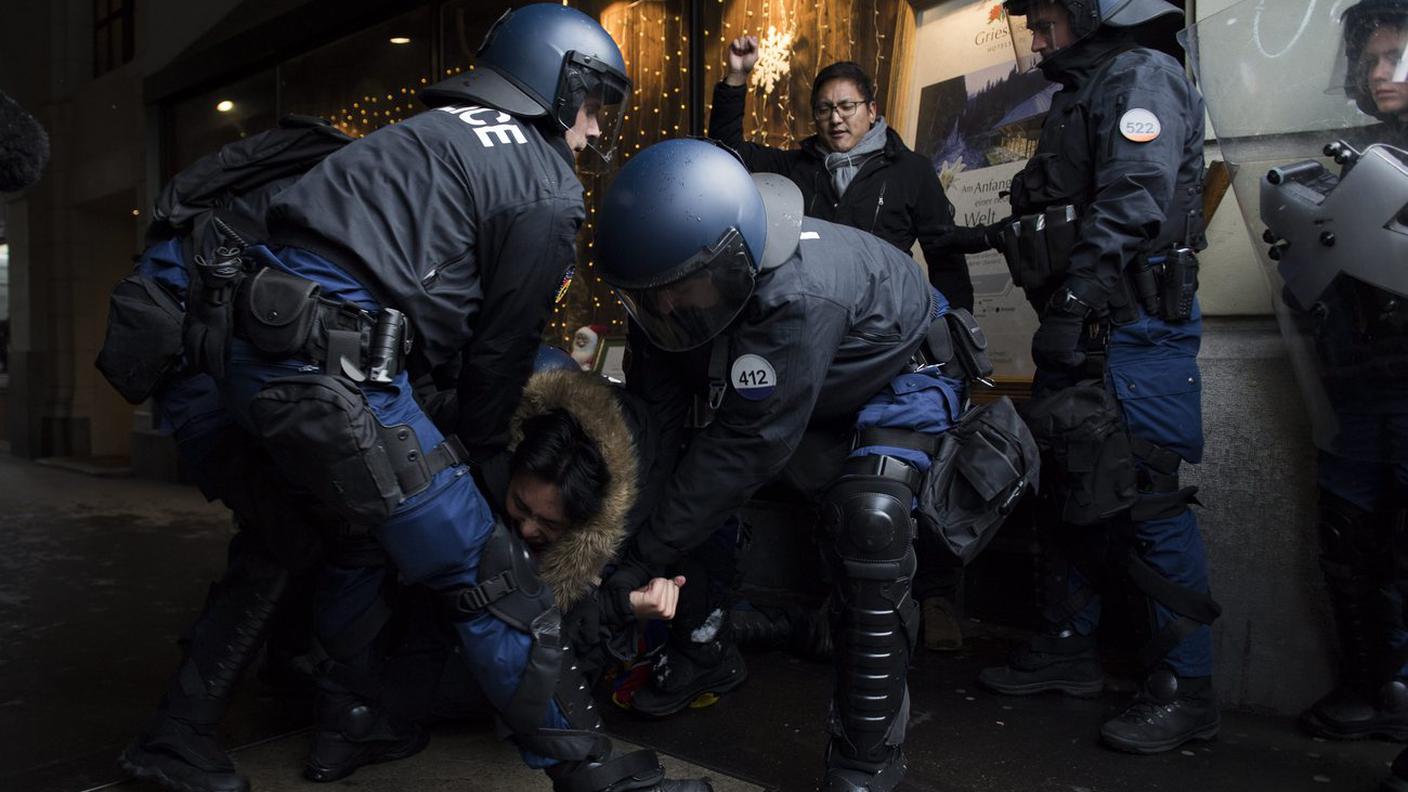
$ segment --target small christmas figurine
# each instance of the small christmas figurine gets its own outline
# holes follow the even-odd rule
[[[600,324],[584,325],[576,330],[572,341],[571,356],[584,371],[593,371],[601,340],[608,332],[607,326]]]

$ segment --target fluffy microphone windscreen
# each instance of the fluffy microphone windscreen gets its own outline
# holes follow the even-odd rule
[[[25,188],[38,180],[49,157],[49,142],[47,134],[37,120],[6,95],[0,92],[0,192],[12,192]]]

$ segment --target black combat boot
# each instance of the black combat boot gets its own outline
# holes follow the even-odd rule
[[[1098,696],[1104,689],[1104,674],[1095,650],[1094,639],[1067,629],[1055,634],[1034,636],[1030,642],[1013,650],[1006,666],[985,668],[978,676],[978,685],[992,692],[1009,695],[1029,695],[1047,692],[1059,692],[1076,697],[1087,698]]]
[[[548,774],[553,780],[553,792],[714,792],[709,779],[670,779],[665,777],[665,771],[654,751],[641,750],[600,762],[580,762],[566,763],[549,768]]]
[[[1408,686],[1403,681],[1393,680],[1370,692],[1365,692],[1363,684],[1343,683],[1318,700],[1300,716],[1300,725],[1310,734],[1327,739],[1350,740],[1373,738],[1402,742],[1408,741]]]
[[[907,769],[907,761],[902,749],[895,746],[888,760],[880,763],[859,762],[849,759],[836,750],[834,740],[826,756],[827,768],[818,792],[888,792],[894,789],[903,778]]]
[[[1408,742],[1408,686],[1396,678],[1402,655],[1390,646],[1390,634],[1401,620],[1401,604],[1384,588],[1391,585],[1395,569],[1390,565],[1397,523],[1389,516],[1364,512],[1330,493],[1322,491],[1319,527],[1322,545],[1321,563],[1333,609],[1341,651],[1338,685],[1301,714],[1300,725],[1310,734],[1327,739],[1346,740],[1377,738]]]
[[[216,727],[225,712],[233,686],[261,647],[276,607],[285,592],[288,573],[270,559],[252,550],[241,533],[231,542],[229,567],[223,580],[212,588],[205,607],[190,630],[187,653],[175,677],[169,682],[158,709],[138,738],[118,757],[119,766],[134,777],[154,781],[179,792],[247,792],[249,785],[215,738]]]
[[[383,708],[344,689],[327,679],[321,679],[317,721],[303,773],[309,781],[330,782],[342,779],[364,765],[405,759],[418,753],[428,745],[428,737],[418,725],[402,721],[392,716]]]
[[[1102,725],[1101,736],[1104,743],[1118,750],[1142,754],[1154,754],[1174,749],[1191,740],[1208,740],[1216,737],[1220,723],[1220,717],[1210,677],[1179,677],[1167,669],[1160,669],[1149,676],[1133,703],[1120,715]]]

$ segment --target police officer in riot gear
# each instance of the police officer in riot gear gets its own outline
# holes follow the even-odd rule
[[[1329,739],[1408,739],[1408,585],[1408,499],[1408,316],[1401,305],[1408,296],[1408,227],[1403,209],[1408,199],[1408,0],[1356,0],[1332,23],[1277,30],[1258,3],[1246,0],[1189,28],[1188,40],[1240,203],[1277,294],[1277,318],[1311,420],[1318,458],[1320,560],[1336,623],[1341,652],[1337,685],[1302,714],[1301,725],[1312,734]],[[1396,759],[1382,788],[1391,792],[1408,790],[1407,750]],[[1244,97],[1254,90],[1273,95],[1271,106],[1248,107]],[[1289,80],[1284,63],[1299,64]]]
[[[824,790],[891,790],[904,775],[903,743],[909,707],[906,676],[916,637],[918,611],[908,589],[915,566],[911,505],[939,438],[962,410],[964,383],[950,359],[916,362],[916,354],[945,346],[930,340],[948,306],[906,254],[863,232],[804,216],[800,192],[792,182],[773,174],[750,175],[730,151],[705,141],[675,139],[640,152],[624,167],[605,198],[595,245],[603,278],[616,289],[633,320],[633,364],[628,384],[674,432],[660,446],[661,456],[674,453],[692,404],[706,417],[676,460],[658,459],[643,494],[655,505],[623,555],[622,566],[603,584],[622,613],[627,592],[707,545],[715,531],[762,485],[782,472],[811,432],[840,434],[834,461],[829,488],[818,481],[835,580],[831,611],[837,671]],[[674,702],[661,713],[679,711],[701,692],[733,689],[742,681],[742,666],[720,613],[701,624],[683,623],[677,612],[671,641],[652,673],[657,702]],[[681,596],[710,583],[691,576]]]
[[[374,536],[403,581],[438,591],[476,681],[529,765],[545,769],[560,789],[707,789],[707,784],[667,781],[652,755],[613,758],[590,699],[560,638],[560,615],[511,531],[497,524],[465,463],[491,455],[506,444],[508,420],[537,352],[537,341],[564,273],[575,257],[575,235],[585,212],[572,158],[587,149],[610,156],[612,108],[623,103],[631,91],[620,50],[599,24],[577,10],[546,2],[509,11],[489,30],[472,71],[434,85],[423,94],[433,109],[356,141],[324,160],[277,197],[268,211],[268,242],[230,235],[212,258],[197,262],[187,324],[200,330],[191,359],[214,377],[235,420],[262,440],[290,488],[310,493],[351,525]],[[331,745],[315,745],[307,775],[318,781],[335,777],[319,758],[356,756],[358,746],[396,739],[392,728],[358,700],[374,669],[387,609],[380,599],[388,570],[378,563],[328,566],[316,628],[333,661],[319,715]],[[407,369],[435,370],[457,357],[460,414],[453,436],[443,435],[413,400]]]
[[[1218,611],[1208,594],[1206,561],[1196,519],[1188,507],[1193,492],[1178,485],[1178,463],[1199,461],[1203,446],[1196,358],[1200,336],[1194,251],[1202,247],[1203,103],[1176,60],[1135,43],[1138,28],[1181,11],[1162,0],[1007,0],[1013,24],[1026,24],[1044,76],[1064,87],[1054,98],[1034,157],[1012,182],[1012,220],[968,234],[969,250],[997,244],[1042,322],[1031,345],[1038,371],[1034,386],[1035,435],[1050,454],[1044,469],[1058,474],[1046,492],[1061,500],[1060,524],[1047,531],[1045,630],[1001,667],[985,669],[978,682],[991,691],[1017,695],[1051,691],[1094,696],[1103,689],[1103,673],[1093,645],[1101,607],[1094,583],[1127,578],[1148,596],[1152,636],[1140,652],[1149,674],[1132,706],[1102,727],[1102,741],[1120,750],[1152,754],[1217,734],[1219,719],[1212,687],[1210,623]],[[1084,449],[1096,426],[1109,444]]]
[[[1336,687],[1304,712],[1301,723],[1313,734],[1330,739],[1378,737],[1408,742],[1408,662],[1405,587],[1408,583],[1404,554],[1408,552],[1408,428],[1408,311],[1403,306],[1408,286],[1400,271],[1407,251],[1389,218],[1408,191],[1408,83],[1404,50],[1408,37],[1408,3],[1403,0],[1361,0],[1342,14],[1342,53],[1334,80],[1377,125],[1346,131],[1330,150],[1346,168],[1322,205],[1302,209],[1291,191],[1327,172],[1315,161],[1269,170],[1261,208],[1276,243],[1272,251],[1285,284],[1283,296],[1298,324],[1313,340],[1319,376],[1334,419],[1320,427],[1318,470],[1322,566],[1334,609],[1341,645],[1340,679]],[[1334,219],[1334,245],[1325,245],[1323,215]],[[1365,227],[1350,227],[1343,216],[1363,217]],[[1401,761],[1395,771],[1408,778]]]
[[[269,638],[268,657],[288,660],[270,668],[292,670],[293,657],[310,655],[312,589],[318,566],[341,525],[329,510],[281,487],[277,471],[256,438],[233,423],[209,374],[180,372],[182,345],[181,308],[194,258],[211,255],[220,242],[216,223],[250,236],[266,236],[263,220],[269,201],[315,163],[352,140],[316,118],[287,117],[274,129],[234,142],[190,165],[166,184],[156,203],[145,249],[131,274],[114,289],[107,333],[96,365],[130,403],[151,400],[160,428],[174,439],[183,477],[193,482],[208,499],[221,501],[232,510],[239,531],[230,541],[226,570],[182,639],[184,655],[155,712],[117,761],[130,774],[188,790],[239,790],[248,787],[215,737],[235,685]],[[338,541],[338,553],[358,542]],[[407,734],[407,745],[414,745],[418,735]]]

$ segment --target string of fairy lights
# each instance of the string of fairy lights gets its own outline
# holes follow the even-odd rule
[[[808,89],[817,69],[836,60],[861,58],[856,39],[857,0],[835,0],[813,4],[784,0],[719,0],[706,11],[702,36],[706,46],[703,80],[707,115],[712,109],[711,90],[722,73],[730,41],[741,35],[772,36],[773,45],[785,40],[789,51],[772,53],[784,61],[774,87],[768,94],[757,88],[750,91],[752,125],[747,136],[755,142],[789,148],[811,133],[810,112],[800,115],[794,109],[794,81]],[[657,2],[605,2],[599,20],[621,47],[633,88],[629,109],[624,109],[617,147],[618,167],[640,150],[657,141],[689,133],[689,25],[683,18],[684,0]],[[567,347],[577,327],[602,324],[610,335],[624,335],[627,317],[618,299],[596,273],[592,241],[599,197],[610,177],[583,174],[584,195],[587,211],[580,239],[579,256],[572,285],[555,308],[544,338]],[[423,77],[384,92],[366,93],[331,113],[335,127],[356,138],[383,126],[398,122],[422,110],[415,94],[430,81]],[[871,0],[876,79],[883,80],[888,36],[883,31],[881,5],[896,6],[904,0]],[[801,74],[791,67],[793,53],[815,46],[815,62],[809,63],[811,74]],[[442,70],[446,78],[472,67],[453,66]]]

